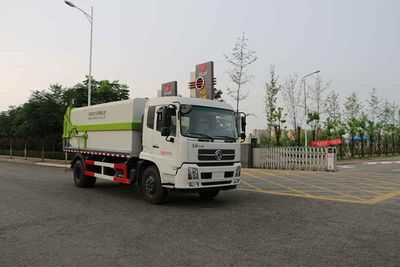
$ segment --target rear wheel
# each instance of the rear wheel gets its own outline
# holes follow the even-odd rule
[[[84,165],[82,161],[81,160],[77,160],[73,166],[73,173],[75,185],[79,187],[92,187],[94,186],[96,182],[96,178],[94,177],[86,176],[84,173]]]
[[[213,198],[217,196],[219,192],[219,190],[211,190],[207,191],[199,192],[200,197],[203,199],[209,199]]]
[[[143,173],[141,184],[142,195],[147,202],[154,204],[159,204],[165,201],[165,200],[167,196],[167,191],[166,189],[162,187],[161,182],[160,176],[158,170],[155,166],[148,166]]]

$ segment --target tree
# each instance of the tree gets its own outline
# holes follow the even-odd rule
[[[351,138],[351,155],[353,158],[354,154],[354,136],[355,136],[357,132],[358,122],[358,118],[362,107],[359,101],[358,97],[354,91],[350,96],[347,97],[345,102],[344,105],[345,108],[344,113],[346,117],[346,122],[348,133],[350,134]]]
[[[282,132],[281,128],[283,123],[284,124],[286,122],[285,118],[286,116],[287,115],[283,113],[283,108],[281,107],[277,107],[275,110],[273,115],[274,119],[273,118],[274,123],[273,126],[275,130],[276,141],[276,145],[279,146],[280,146],[280,141]]]
[[[373,121],[369,119],[367,121],[366,130],[368,135],[369,151],[370,156],[372,157],[374,152],[374,143],[376,140],[376,132],[377,124]]]
[[[28,101],[21,106],[17,107],[11,107],[6,111],[0,113],[0,136],[5,137],[9,140],[11,149],[15,140],[21,140],[25,142],[25,149],[29,140],[34,140],[33,147],[37,147],[42,149],[42,159],[44,156],[45,145],[52,144],[53,151],[59,150],[62,146],[62,141],[61,137],[62,133],[64,115],[67,107],[71,105],[75,107],[87,106],[87,91],[88,79],[68,89],[58,84],[51,84],[48,89],[33,91]],[[105,80],[99,81],[93,80],[92,104],[98,104],[108,102],[121,100],[129,98],[129,91],[127,85],[119,83],[119,81],[111,81]]]
[[[307,91],[310,92],[312,103],[313,110],[318,113],[318,118],[315,122],[315,127],[314,140],[316,140],[317,136],[317,132],[319,128],[319,124],[322,113],[323,114],[324,110],[323,108],[325,99],[324,96],[325,92],[330,85],[331,81],[328,82],[324,84],[322,80],[322,79],[321,75],[317,75],[315,78],[314,86],[310,86],[310,90]]]
[[[8,110],[0,113],[0,136],[6,137],[8,139],[11,159],[13,156],[13,145],[16,140],[21,132],[19,128],[19,123],[21,112],[21,107],[9,106]]]
[[[396,148],[395,139],[397,127],[396,126],[396,114],[399,107],[398,106],[394,101],[391,106],[391,112],[390,125],[389,127],[392,139],[392,153],[395,154],[396,152]]]
[[[365,134],[367,130],[367,119],[368,121],[367,115],[363,112],[362,112],[360,117],[357,121],[357,127],[356,125],[358,135],[360,136],[361,148],[361,157],[365,156],[364,155],[364,140]]]
[[[300,108],[301,94],[301,87],[297,85],[298,77],[296,73],[294,74],[289,76],[285,81],[284,85],[282,88],[283,98],[288,116],[292,126],[296,133],[296,137],[299,133],[300,128],[299,125],[299,119],[301,113],[299,109]]]
[[[326,113],[327,117],[325,124],[327,131],[328,137],[330,138],[334,136],[335,137],[341,137],[340,133],[339,135],[339,130],[341,122],[341,116],[339,99],[339,94],[338,94],[333,91],[326,97],[325,104],[324,112]]]
[[[362,107],[360,103],[359,104],[359,99],[356,93],[354,91],[351,95],[346,98],[344,105],[345,108],[344,113],[346,117],[347,120],[352,119],[356,119],[359,115],[361,111]]]
[[[215,88],[214,89],[214,98],[215,100],[223,102],[222,96],[223,92],[222,91]]]
[[[257,60],[256,52],[250,49],[248,42],[248,40],[243,32],[242,37],[238,37],[235,45],[230,56],[224,55],[226,61],[230,64],[230,68],[228,71],[229,76],[231,81],[235,84],[235,88],[227,88],[228,93],[236,102],[236,111],[239,112],[239,102],[247,97],[247,93],[241,94],[242,87],[246,84],[252,80],[252,76],[247,74],[249,66]]]
[[[277,105],[276,107],[277,96],[278,92],[282,89],[280,85],[278,85],[278,78],[275,74],[275,69],[274,65],[271,65],[270,70],[270,77],[271,75],[270,81],[266,83],[265,88],[265,110],[268,130],[269,132],[269,139],[271,139],[272,129],[276,121],[276,115]]]
[[[128,86],[124,84],[120,84],[117,80],[111,82],[107,80],[100,80],[93,93],[93,105],[98,104],[105,103],[122,100],[130,98],[129,97],[129,93]]]
[[[377,95],[377,89],[375,88],[373,88],[371,92],[369,94],[370,98],[368,99],[367,100],[368,114],[373,123],[375,123],[376,119],[376,115],[380,113],[378,112],[379,108],[380,101]]]
[[[110,102],[128,99],[129,97],[129,93],[128,86],[124,84],[120,84],[117,80],[111,82],[108,80],[95,81],[97,80],[92,79],[92,97],[91,102],[92,105]],[[73,86],[72,88],[68,89],[64,92],[64,100],[65,104],[70,105],[74,107],[78,107],[87,106],[88,90],[88,78],[86,80]]]
[[[5,137],[9,137],[10,135],[11,126],[11,122],[9,114],[10,113],[6,111],[2,111],[0,114],[0,136]]]
[[[373,154],[373,146],[376,138],[374,137],[377,135],[380,140],[380,138],[380,133],[377,134],[379,124],[376,123],[376,119],[377,115],[375,114],[379,114],[379,106],[380,102],[378,97],[377,96],[377,89],[373,88],[369,95],[369,99],[367,99],[367,110],[368,114],[367,129],[369,139],[370,155],[371,157]],[[380,141],[379,139],[379,147],[380,145]],[[380,146],[379,149],[380,151]]]
[[[25,103],[23,107],[26,118],[30,127],[28,129],[28,134],[36,140],[39,140],[42,153],[42,161],[44,158],[44,153],[46,141],[51,141],[54,149],[56,140],[60,140],[62,129],[63,116],[65,111],[60,101],[57,97],[57,95],[45,90],[41,91],[34,91],[27,103]]]
[[[385,154],[389,153],[388,152],[388,133],[390,133],[391,129],[390,121],[392,117],[392,108],[387,99],[386,99],[382,102],[384,103],[382,107],[381,113],[379,114],[380,124],[380,129],[381,133],[383,130],[384,150]]]
[[[313,123],[312,124],[312,130],[313,128],[312,134],[313,132],[312,140],[316,140],[316,136],[317,126],[318,125],[317,123],[320,119],[320,113],[316,112],[318,111],[312,111],[314,112],[309,112],[307,115],[307,124]]]
[[[4,111],[0,113],[0,136],[5,137],[7,138],[10,146],[10,154],[12,158],[12,151],[13,129],[12,120],[10,114],[10,110],[14,107],[11,107],[7,110],[9,111]]]

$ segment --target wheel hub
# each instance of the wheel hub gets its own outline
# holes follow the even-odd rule
[[[155,180],[154,177],[150,176],[148,178],[147,176],[145,183],[145,187],[148,193],[149,192],[150,194],[154,194],[156,190]]]

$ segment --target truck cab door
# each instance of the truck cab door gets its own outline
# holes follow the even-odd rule
[[[146,113],[145,111],[146,116],[144,121],[142,137],[143,143],[142,141],[143,147],[143,153],[149,157],[153,154],[153,136],[155,129],[155,122],[156,116],[155,114],[156,106],[150,106],[146,108]]]
[[[176,138],[177,128],[177,124],[176,111],[171,117],[172,121],[170,129],[170,136],[161,136],[161,131],[162,113],[161,111],[163,107],[158,105],[156,108],[156,114],[155,131],[153,131],[153,157],[156,159],[157,163],[161,169],[160,171],[163,178],[166,178],[172,175],[176,175],[177,165],[177,147],[178,143]],[[171,182],[169,181],[163,181],[166,182]]]

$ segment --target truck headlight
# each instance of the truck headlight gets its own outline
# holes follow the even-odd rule
[[[237,166],[235,173],[235,177],[240,177],[241,175],[241,166]]]
[[[189,167],[188,170],[188,180],[198,180],[199,178],[198,169],[193,167]]]

